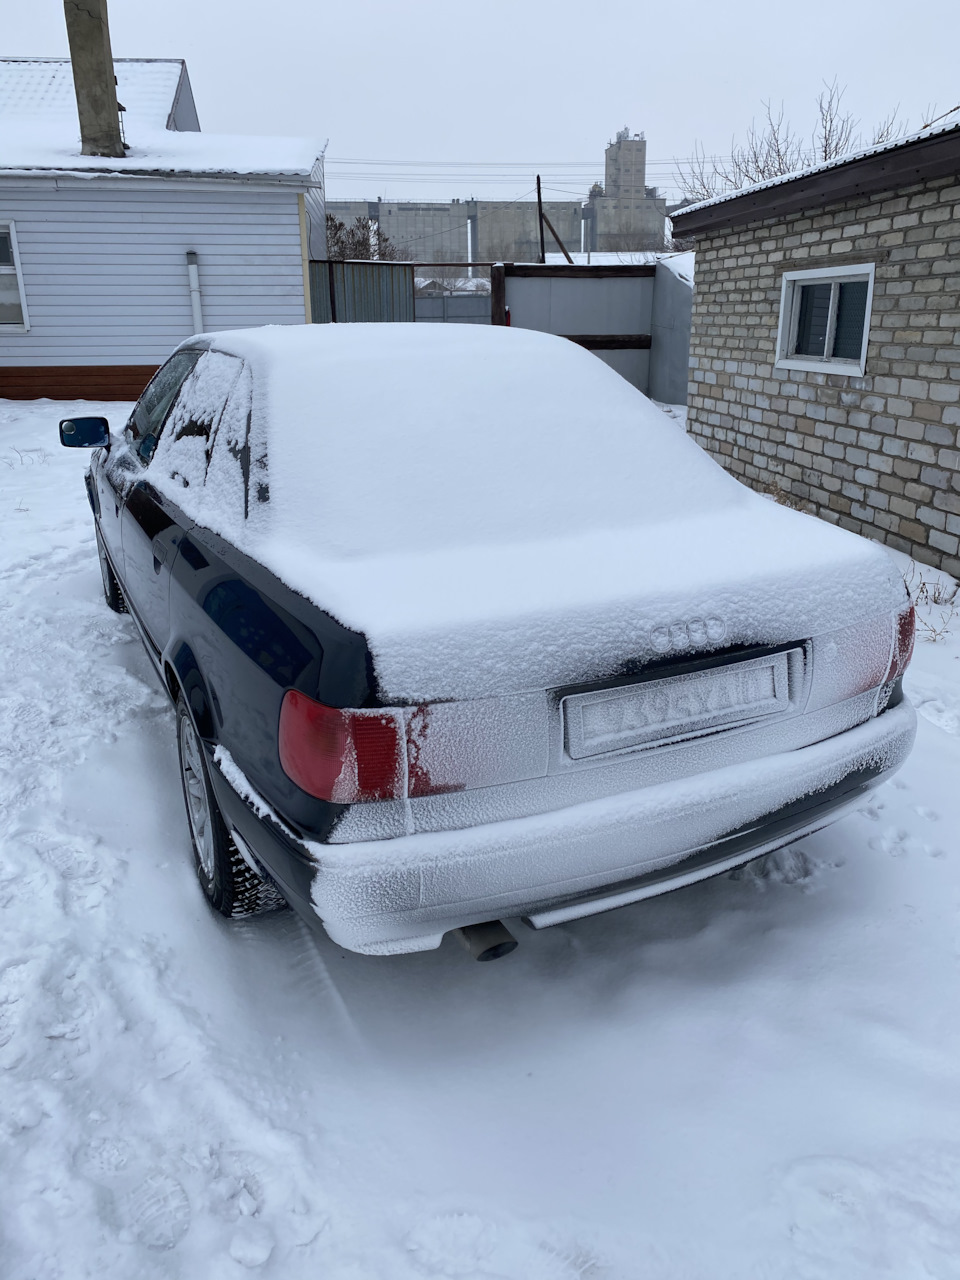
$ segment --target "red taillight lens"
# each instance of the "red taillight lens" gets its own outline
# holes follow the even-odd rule
[[[894,646],[889,670],[884,683],[888,683],[903,675],[906,670],[912,656],[915,638],[915,608],[911,605],[898,614],[895,623]]]
[[[399,798],[405,795],[405,747],[402,754],[402,721],[392,712],[331,708],[296,691],[288,691],[282,702],[279,726],[279,749],[281,766],[289,778],[305,791],[318,798],[342,804]]]

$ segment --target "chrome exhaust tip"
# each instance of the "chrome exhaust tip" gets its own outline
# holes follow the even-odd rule
[[[509,954],[517,948],[518,941],[500,921],[489,921],[452,930],[454,936],[476,960],[484,962],[498,959]]]

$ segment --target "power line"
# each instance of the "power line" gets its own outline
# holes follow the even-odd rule
[[[416,160],[389,160],[370,158],[338,157],[330,156],[327,162],[333,164],[364,164],[378,166],[401,167],[419,166],[425,168],[467,168],[474,170],[485,168],[496,168],[500,169],[515,168],[528,171],[538,168],[569,168],[593,170],[604,163],[595,158],[585,161],[547,161],[543,160],[513,161]],[[699,157],[669,157],[661,159],[647,159],[647,167],[693,162]],[[716,156],[718,160],[730,157]]]

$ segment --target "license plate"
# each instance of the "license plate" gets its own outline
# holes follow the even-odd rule
[[[617,688],[569,696],[561,700],[567,752],[574,760],[633,747],[678,741],[710,731],[732,728],[787,711],[790,707],[788,653],[777,654]]]

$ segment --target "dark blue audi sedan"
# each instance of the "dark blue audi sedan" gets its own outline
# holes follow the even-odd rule
[[[107,605],[130,614],[175,708],[183,791],[200,885],[215,910],[236,917],[287,903],[345,947],[372,955],[431,949],[454,930],[480,958],[498,956],[515,945],[502,920],[520,917],[537,928],[616,907],[722,872],[828,824],[900,765],[912,745],[916,719],[900,688],[912,645],[913,619],[898,572],[882,547],[758,496],[728,475],[671,420],[596,357],[563,339],[517,329],[406,325],[269,327],[192,338],[157,373],[122,429],[81,417],[60,423],[64,445],[95,448],[87,478]]]

